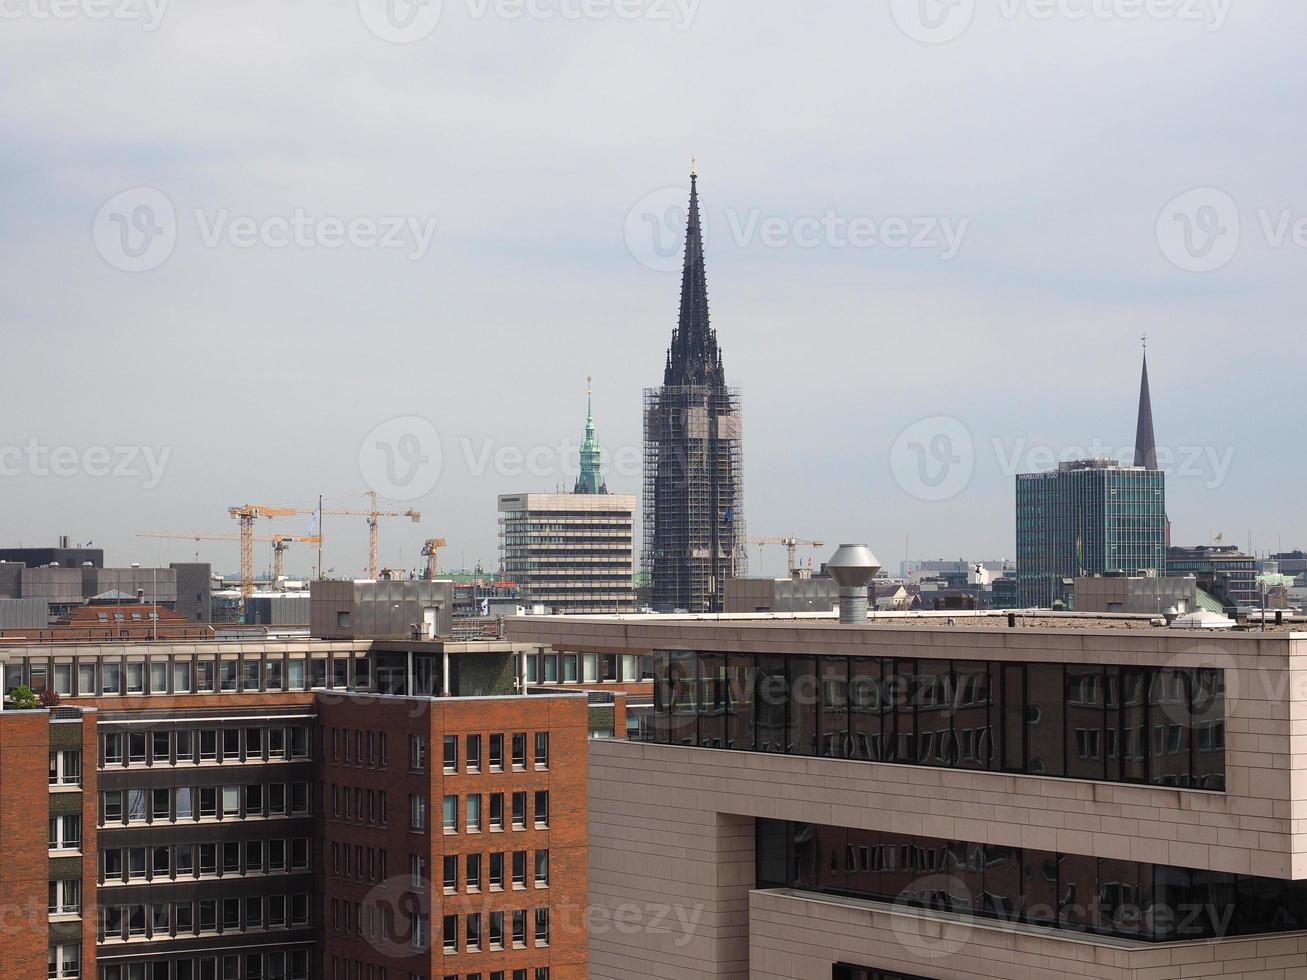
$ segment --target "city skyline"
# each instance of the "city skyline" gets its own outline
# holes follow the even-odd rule
[[[116,563],[190,559],[191,544],[138,541],[136,529],[235,530],[225,508],[248,501],[285,504],[353,498],[368,486],[358,458],[368,436],[395,419],[424,418],[440,436],[444,472],[412,505],[426,514],[420,527],[381,527],[382,564],[415,567],[424,537],[447,537],[446,564],[494,563],[496,495],[573,484],[578,400],[589,374],[611,492],[639,491],[640,395],[672,322],[684,172],[692,154],[714,190],[704,211],[715,308],[749,415],[748,514],[754,533],[869,541],[889,567],[909,557],[1013,554],[1012,474],[1075,449],[1132,451],[1138,336],[1147,332],[1158,447],[1190,474],[1167,479],[1175,543],[1200,543],[1215,535],[1265,551],[1307,543],[1307,522],[1296,499],[1302,464],[1282,448],[1301,275],[1295,228],[1303,206],[1283,127],[1305,13],[1295,8],[1232,13],[1217,29],[1179,22],[1009,22],[980,13],[965,35],[935,46],[905,34],[885,9],[797,13],[764,4],[747,40],[724,13],[702,6],[692,25],[555,22],[547,48],[521,24],[449,10],[432,37],[403,47],[372,36],[358,18],[263,10],[253,38],[213,11],[171,8],[156,31],[90,20],[13,22],[0,44],[14,89],[45,92],[34,108],[0,107],[6,147],[4,258],[7,357],[16,365],[51,363],[52,371],[15,371],[5,385],[6,502],[0,541],[41,546],[63,534],[104,545]],[[156,189],[176,211],[176,245],[164,263],[136,273],[114,266],[93,233],[101,209],[131,188]],[[272,246],[263,237],[299,209],[315,217],[401,216],[408,250]],[[825,45],[818,78],[758,78],[746,92],[665,71],[689,55],[725,79],[749,72],[760,42]],[[1184,216],[1227,218],[1233,201],[1242,239],[1223,265],[1193,270],[1158,227],[1185,229]],[[435,105],[424,93],[474,77],[460,48],[491,65],[538,63],[550,81],[527,93],[477,88],[457,107]],[[920,450],[952,432],[971,459],[944,488],[915,485]],[[328,521],[327,566],[354,575],[366,565],[366,526]],[[935,249],[851,245],[852,221],[899,219]],[[30,443],[76,450],[75,476],[39,476],[21,454]],[[812,123],[783,137],[737,120],[802,105]],[[248,63],[241,114],[216,109],[212,94],[230,89],[232,63]],[[494,464],[495,453],[550,449],[540,474]],[[359,92],[326,115],[318,95],[290,79]],[[458,138],[464,123],[500,117],[511,137]],[[165,462],[156,487],[151,466],[113,456],[114,447],[148,449]],[[642,139],[589,125],[596,113],[624,113]],[[1056,71],[1065,84],[1034,92],[1022,80],[1031,64]],[[97,448],[138,475],[89,476]],[[216,543],[201,555],[234,572],[236,546]],[[614,81],[583,107],[570,94],[598,77]],[[910,70],[921,81],[891,100],[875,98]],[[306,574],[314,563],[308,547],[290,551],[288,569]],[[1216,130],[1226,150],[1214,157],[1193,134]],[[253,247],[238,241],[241,217],[255,220]],[[56,53],[71,65],[52,81],[44,68]],[[1234,410],[1255,390],[1260,412]],[[761,570],[781,571],[774,549]]]

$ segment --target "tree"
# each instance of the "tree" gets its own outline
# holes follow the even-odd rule
[[[9,693],[9,698],[14,707],[18,709],[34,709],[40,707],[40,702],[37,696],[28,685],[24,684],[12,689]]]

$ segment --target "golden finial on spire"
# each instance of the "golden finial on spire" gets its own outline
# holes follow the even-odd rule
[[[691,177],[697,177],[697,158],[694,156],[692,156],[692,164]]]

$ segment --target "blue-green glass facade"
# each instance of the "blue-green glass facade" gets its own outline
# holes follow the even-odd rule
[[[1121,573],[1132,575],[1147,568],[1165,574],[1166,517],[1165,478],[1163,471],[1120,467],[1108,460],[1063,463],[1057,471],[1018,475],[1016,487],[1017,597],[1019,606],[1049,608],[1062,597],[1062,580],[1079,576]]]

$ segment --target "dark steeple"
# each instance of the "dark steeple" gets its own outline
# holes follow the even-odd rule
[[[678,327],[674,330],[663,383],[668,386],[709,385],[720,386],[725,384],[721,356],[715,335],[710,327],[702,233],[697,188],[697,174],[692,171]]]
[[[1137,430],[1133,465],[1151,470],[1157,470],[1157,455],[1149,383],[1145,338],[1142,376],[1138,411]]]

